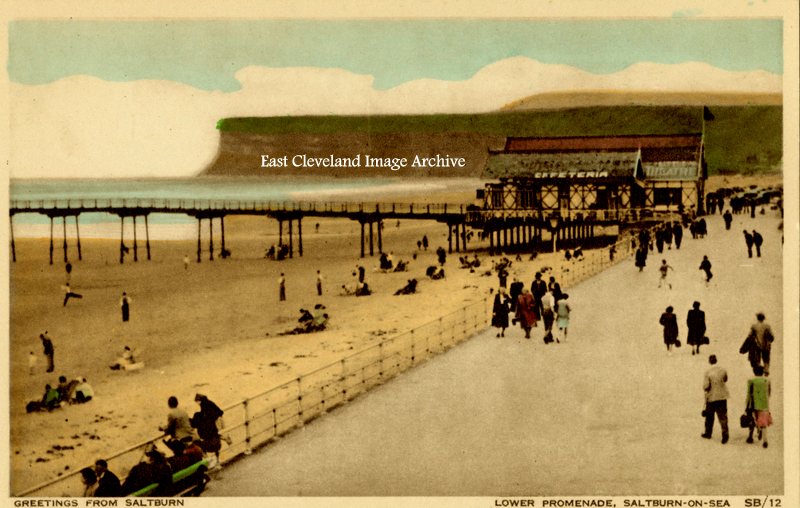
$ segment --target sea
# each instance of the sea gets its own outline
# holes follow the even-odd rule
[[[273,201],[291,202],[304,201],[329,202],[390,202],[394,196],[423,195],[430,193],[472,191],[483,186],[479,180],[472,178],[440,178],[418,179],[384,178],[342,178],[290,177],[275,179],[244,177],[196,177],[192,178],[108,179],[11,179],[9,200],[14,201],[46,202],[71,200],[136,199],[155,199]],[[153,213],[148,216],[149,236],[154,240],[184,240],[196,238],[197,230],[196,219],[186,215]],[[107,213],[82,213],[79,218],[80,238],[120,238],[120,217]],[[15,213],[11,220],[15,238],[50,238],[50,219],[42,213]],[[66,238],[75,238],[78,232],[73,216],[66,219]],[[54,238],[61,238],[65,230],[60,217],[54,220]],[[125,237],[130,238],[133,234],[133,220],[125,219]],[[137,231],[143,235],[143,220],[137,222]]]

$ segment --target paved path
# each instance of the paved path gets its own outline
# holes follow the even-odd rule
[[[649,256],[647,269],[640,274],[629,260],[568,291],[574,314],[567,343],[546,345],[541,342],[542,328],[534,329],[534,340],[526,340],[518,327],[499,340],[492,329],[410,371],[239,462],[226,466],[209,486],[207,496],[443,496],[584,495],[777,494],[783,492],[783,345],[780,235],[777,218],[737,216],[731,231],[724,231],[720,215],[709,220],[709,237],[698,241],[685,236],[682,249],[665,251],[663,256],[674,268],[672,290],[657,289],[659,254]],[[745,444],[746,432],[738,427],[738,417],[743,412],[746,381],[751,374],[747,360],[737,351],[757,312],[763,309],[777,336],[771,373],[774,424],[769,430],[769,448]],[[713,440],[702,439],[702,378],[712,352],[729,372],[731,442],[722,446],[717,423]],[[668,304],[676,307],[681,339],[685,344],[685,315],[695,299],[706,312],[710,345],[694,357],[686,345],[668,356],[657,319]],[[763,257],[747,259],[742,228],[758,229],[765,238]],[[714,280],[708,288],[698,267],[704,253],[713,261]]]

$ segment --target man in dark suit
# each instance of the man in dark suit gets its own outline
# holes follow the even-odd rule
[[[538,315],[541,316],[543,311],[542,302],[542,298],[547,291],[547,283],[541,279],[542,275],[540,272],[535,272],[535,278],[531,285],[531,293],[533,297],[537,311]]]
[[[103,459],[98,459],[95,463],[95,470],[98,480],[98,487],[95,493],[95,497],[121,497],[121,487],[119,478],[112,472],[108,470],[107,462]]]

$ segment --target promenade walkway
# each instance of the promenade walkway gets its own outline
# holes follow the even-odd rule
[[[457,496],[593,495],[726,495],[781,494],[784,487],[783,445],[784,413],[784,332],[782,324],[782,268],[780,220],[772,215],[754,218],[739,215],[730,231],[725,231],[720,216],[710,218],[708,238],[694,240],[687,234],[680,250],[665,250],[663,256],[653,253],[641,274],[629,260],[568,291],[573,312],[567,343],[543,345],[541,323],[528,342],[518,327],[498,339],[492,329],[395,379],[219,472],[204,496]],[[746,380],[752,375],[747,360],[737,352],[757,311],[764,311],[777,336],[771,369],[773,426],[769,430],[769,448],[745,443],[746,433],[737,421],[744,408]],[[703,375],[712,352],[729,373],[731,441],[722,446],[717,422],[712,440],[702,439]],[[694,357],[687,345],[667,355],[658,318],[668,304],[676,307],[682,343],[686,339],[685,315],[694,300],[700,301],[705,312],[711,344]],[[757,229],[765,237],[762,258],[748,258],[741,229]],[[657,266],[663,257],[674,267],[672,290],[658,288]],[[714,277],[708,288],[698,267],[704,254],[712,261]]]

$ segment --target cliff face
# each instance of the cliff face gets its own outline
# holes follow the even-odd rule
[[[220,142],[216,158],[200,175],[243,176],[303,175],[316,176],[480,177],[491,150],[502,150],[507,137],[539,137],[683,134],[705,133],[706,158],[710,172],[747,172],[773,170],[780,165],[782,158],[782,107],[777,105],[719,105],[708,106],[715,118],[703,123],[704,106],[595,106],[564,109],[509,111],[478,114],[446,114],[430,115],[225,118],[219,121]],[[463,165],[455,166],[441,160],[435,167],[413,167],[414,159],[437,157],[463,159]],[[368,164],[367,155],[371,159],[405,159],[405,166],[397,170]],[[358,157],[358,167],[320,167],[324,159],[340,160]],[[262,167],[264,155],[270,160],[284,160],[280,167]],[[321,159],[305,165],[302,159]]]
[[[201,175],[250,176],[294,175],[355,177],[360,176],[437,177],[478,177],[485,166],[489,149],[502,149],[506,137],[473,133],[408,133],[386,134],[360,133],[314,134],[276,134],[221,131],[217,157]],[[352,160],[359,155],[359,167],[310,167],[324,162],[310,159],[338,160],[348,159]],[[386,159],[406,158],[406,166],[394,171],[388,167],[377,167]],[[265,155],[274,160],[285,161],[285,167],[262,167],[262,159]],[[413,167],[416,158],[421,162],[431,163],[436,167]],[[433,161],[423,159],[435,158],[438,154],[440,159]],[[463,167],[455,159],[463,159]]]

